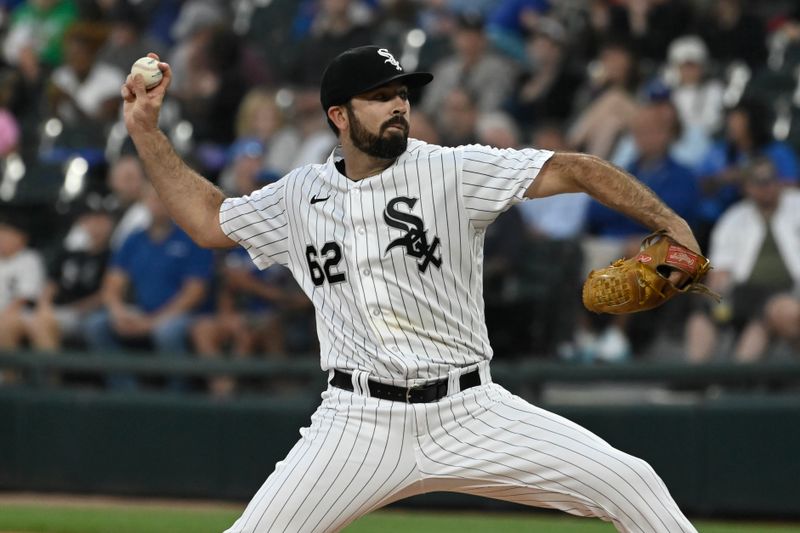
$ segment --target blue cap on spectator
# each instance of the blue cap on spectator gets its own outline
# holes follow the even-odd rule
[[[260,158],[265,154],[265,144],[258,139],[253,137],[247,137],[236,140],[231,146],[228,151],[228,158],[229,162],[235,161],[241,157]]]
[[[655,79],[646,84],[643,93],[643,99],[647,102],[662,102],[671,99],[671,88],[660,79]]]

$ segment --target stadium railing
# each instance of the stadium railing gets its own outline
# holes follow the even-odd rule
[[[613,364],[591,365],[537,360],[509,362],[495,359],[492,364],[492,373],[495,380],[513,391],[525,390],[527,396],[538,397],[545,386],[557,384],[617,384],[658,385],[689,390],[703,390],[713,387],[757,388],[761,391],[793,390],[800,385],[800,360],[767,361],[747,364],[724,362],[693,364],[682,362],[637,361]],[[24,351],[0,353],[0,370],[9,369],[17,371],[21,376],[20,385],[32,387],[45,387],[53,383],[48,377],[54,374],[83,374],[101,376],[123,372],[145,377],[185,377],[206,378],[217,375],[258,379],[286,379],[316,383],[324,379],[317,356],[296,356],[273,359],[206,359],[163,357],[130,353],[98,355],[75,351],[55,355]]]

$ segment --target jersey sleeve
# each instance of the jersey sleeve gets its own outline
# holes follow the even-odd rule
[[[286,265],[288,261],[288,231],[286,211],[284,199],[285,178],[245,196],[226,199],[221,206],[219,215],[221,228],[228,237],[237,242],[248,252],[256,266],[263,269],[275,263]]]
[[[501,213],[524,199],[524,194],[548,159],[553,155],[552,151],[529,148],[520,150],[491,148],[486,146],[470,145],[463,148],[461,178],[462,192],[465,208],[473,225],[477,227],[485,227]]]

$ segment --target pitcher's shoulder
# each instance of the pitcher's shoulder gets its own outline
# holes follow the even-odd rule
[[[456,147],[442,146],[411,138],[409,137],[407,150],[403,155],[404,160],[411,161],[422,159],[431,159],[450,156],[461,151],[462,147]]]

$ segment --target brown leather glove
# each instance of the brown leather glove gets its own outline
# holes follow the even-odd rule
[[[592,271],[584,284],[582,294],[584,306],[589,310],[598,313],[623,314],[647,310],[657,307],[679,293],[686,292],[699,292],[719,299],[718,295],[699,282],[711,267],[707,258],[681,245],[661,230],[650,235],[643,239],[640,251],[636,257],[629,259],[620,259],[607,267]],[[670,276],[675,270],[681,273],[682,281],[677,285],[670,280]]]

